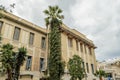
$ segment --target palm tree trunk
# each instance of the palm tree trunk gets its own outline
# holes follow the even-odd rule
[[[15,71],[17,72],[15,72],[16,80],[18,80],[20,72],[20,66],[17,66]]]
[[[10,69],[7,69],[8,77],[8,79],[6,80],[12,80],[12,73]]]
[[[83,80],[80,78],[78,78],[78,80]]]
[[[100,79],[101,80],[103,80],[101,76]]]

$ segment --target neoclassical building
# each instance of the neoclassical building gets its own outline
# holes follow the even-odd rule
[[[25,20],[10,13],[6,13],[1,11],[0,14],[4,14],[4,18],[0,19],[0,32],[2,36],[2,39],[1,44],[11,43],[14,47],[14,49],[16,52],[18,48],[23,46],[27,48],[27,56],[26,60],[21,68],[20,80],[38,80],[42,77],[44,76],[44,72],[47,68],[48,46],[48,40],[47,36],[48,30]],[[80,56],[83,60],[84,61],[83,63],[86,73],[88,80],[93,80],[94,78],[93,74],[96,70],[97,66],[96,65],[96,60],[95,53],[94,49],[96,48],[93,42],[86,37],[85,35],[74,29],[72,29],[66,26],[67,25],[62,25],[61,28],[61,39],[62,59],[67,63],[70,57],[71,59],[74,54],[75,54]],[[68,77],[69,73],[68,75],[67,65],[65,68],[65,77]],[[68,78],[64,78],[64,80],[69,80]],[[1,77],[1,79],[3,78],[5,77]]]

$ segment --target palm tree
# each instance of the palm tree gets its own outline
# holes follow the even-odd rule
[[[20,74],[20,68],[23,64],[24,63],[27,51],[27,49],[23,47],[22,47],[18,49],[18,54],[17,52],[16,57],[15,61],[16,59],[15,64],[15,72],[14,79],[17,80],[18,80],[18,78]]]
[[[49,42],[49,47],[50,51],[48,63],[49,66],[48,67],[50,78],[50,80],[60,80],[62,76],[64,73],[64,65],[62,61],[61,60],[61,35],[60,30],[59,30],[62,23],[62,19],[64,18],[62,14],[61,16],[62,10],[57,6],[49,6],[49,9],[44,11],[44,12],[47,16],[45,19],[46,25],[49,30],[49,26],[50,28],[49,38],[50,38],[48,42]]]
[[[95,74],[95,76],[98,76],[100,80],[104,80],[101,78],[106,76],[106,75],[105,71],[104,71],[100,69],[101,70],[97,70]]]
[[[13,3],[8,6],[10,7],[5,7],[4,5],[0,5],[0,10],[7,12],[12,12],[12,9],[16,8],[15,7],[15,3]]]
[[[0,5],[0,15],[0,19],[5,17],[1,12],[4,11],[2,12],[7,12],[6,8],[4,7],[6,6]]]
[[[8,76],[7,80],[12,80],[12,72],[14,61],[14,59],[13,54],[14,54],[13,50],[13,46],[10,44],[4,44],[2,47],[2,51],[1,58],[2,66],[5,70],[7,72],[7,76]]]
[[[59,21],[56,23],[58,24],[62,24],[62,19],[64,19],[64,16],[59,14],[63,13],[62,12],[62,10],[57,6],[52,6],[54,7],[50,6],[49,5],[49,9],[44,11],[44,12],[47,16],[45,19],[46,24],[47,28],[49,24],[51,28],[52,28],[54,24],[54,22],[52,26],[52,22],[55,20]]]
[[[7,12],[11,12],[12,14],[12,9],[16,8],[15,7],[15,3],[12,4],[11,3],[9,9],[7,6],[7,9],[4,5],[0,5],[0,11]],[[1,12],[0,14],[0,19],[5,17]]]

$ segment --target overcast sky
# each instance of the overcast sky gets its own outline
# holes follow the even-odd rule
[[[96,54],[97,60],[101,60],[100,61],[112,58],[119,57],[120,57],[120,0],[0,0],[0,4],[2,4],[6,6],[7,8],[10,3],[15,3],[16,5],[14,10],[13,11],[14,14],[18,16],[36,24],[42,27],[45,27],[45,23],[44,20],[45,16],[43,13],[44,10],[48,8],[49,5],[59,5],[59,7],[63,10],[63,14],[65,17],[65,19],[63,21],[65,24],[71,28],[75,28],[76,29],[87,36],[89,39],[93,40],[95,44],[98,48],[96,50]]]

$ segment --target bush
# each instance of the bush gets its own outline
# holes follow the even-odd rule
[[[43,77],[39,80],[49,80],[49,77]]]

